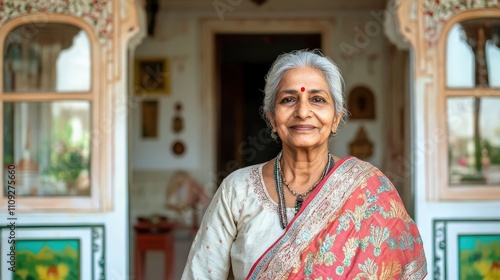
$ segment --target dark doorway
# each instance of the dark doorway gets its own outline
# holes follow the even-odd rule
[[[239,168],[267,161],[275,157],[282,146],[271,139],[270,132],[260,114],[264,93],[265,77],[272,63],[280,54],[300,49],[321,49],[321,34],[253,34],[249,35],[233,34],[216,34],[216,41],[217,99],[217,125],[218,129],[217,134],[217,177],[219,182],[230,173]]]

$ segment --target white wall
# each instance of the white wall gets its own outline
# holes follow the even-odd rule
[[[168,96],[150,97],[159,101],[159,138],[151,140],[142,138],[140,129],[141,115],[140,102],[132,111],[134,132],[132,136],[134,154],[133,155],[133,168],[143,170],[161,170],[194,169],[199,168],[202,138],[201,132],[201,122],[202,118],[200,96],[199,58],[198,31],[196,18],[186,18],[185,16],[161,15],[158,19],[158,32],[161,32],[158,39],[145,38],[142,44],[138,46],[135,53],[135,57],[167,57],[170,61],[170,68],[171,92]],[[172,133],[172,119],[175,112],[174,106],[176,102],[181,102],[183,107],[180,114],[184,120],[184,130],[177,134]],[[175,156],[172,152],[171,147],[174,140],[181,140],[185,143],[186,151],[183,156]]]
[[[384,120],[384,100],[387,96],[387,86],[388,78],[386,74],[388,70],[387,55],[387,42],[383,34],[383,25],[372,15],[375,11],[367,11],[352,15],[339,16],[335,35],[334,52],[334,59],[341,70],[345,81],[345,90],[347,95],[353,87],[362,85],[371,89],[375,97],[375,120],[348,120],[345,127],[340,130],[340,134],[333,144],[333,151],[341,157],[349,155],[349,143],[354,140],[361,124],[365,129],[374,146],[373,155],[366,160],[378,167],[383,169],[383,156],[386,146]]]

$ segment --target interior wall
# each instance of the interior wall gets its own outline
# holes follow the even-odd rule
[[[132,136],[134,145],[133,168],[141,170],[173,170],[180,169],[195,170],[199,169],[199,159],[201,142],[203,137],[200,133],[202,115],[200,97],[202,93],[199,87],[200,82],[199,71],[199,49],[196,17],[190,17],[170,15],[161,13],[158,17],[158,35],[154,38],[145,38],[135,51],[135,57],[159,58],[164,56],[170,60],[170,72],[167,77],[171,82],[171,92],[167,95],[145,96],[143,100],[151,99],[158,100],[159,104],[158,139],[145,139],[141,137],[141,111],[139,102],[133,111],[133,126],[134,132]],[[181,115],[184,119],[184,130],[177,134],[172,133],[172,119],[175,112],[174,106],[178,102],[182,103]],[[174,139],[181,139],[185,142],[186,150],[185,154],[181,156],[176,156],[172,153],[171,146]]]
[[[344,78],[346,95],[356,86],[365,86],[372,90],[375,97],[375,120],[348,119],[345,126],[339,132],[339,136],[334,140],[332,150],[340,157],[350,155],[349,145],[355,138],[360,126],[364,127],[368,135],[369,140],[373,143],[373,154],[365,160],[384,170],[383,159],[386,148],[384,101],[388,96],[387,82],[388,78],[387,71],[388,67],[387,58],[388,44],[383,34],[382,23],[378,21],[378,11],[364,11],[351,15],[339,14],[336,21],[338,23],[336,27],[333,59],[338,65]]]

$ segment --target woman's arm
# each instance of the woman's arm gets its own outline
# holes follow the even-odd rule
[[[230,251],[232,244],[237,232],[236,225],[231,209],[233,191],[232,187],[227,186],[226,181],[223,181],[218,189],[205,213],[200,227],[192,245],[184,272],[181,279],[218,279],[227,279],[230,272],[231,262],[230,255]]]

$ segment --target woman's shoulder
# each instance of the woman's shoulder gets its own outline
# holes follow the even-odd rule
[[[233,199],[240,198],[249,198],[254,191],[256,187],[261,185],[262,179],[262,166],[266,163],[261,163],[237,169],[229,174],[223,181],[220,186],[219,189],[224,195]]]
[[[382,183],[392,185],[389,178],[375,165],[367,161],[358,158],[353,156],[348,156],[343,158],[341,163],[341,167],[347,172],[351,174],[356,174],[366,179],[374,178],[382,182]]]
[[[247,182],[249,179],[253,179],[260,178],[262,172],[261,170],[265,163],[258,163],[260,164],[256,164],[240,168],[232,172],[226,177],[224,181],[225,181],[226,185],[233,185]]]
[[[380,171],[376,166],[369,162],[358,158],[354,156],[347,156],[341,159],[341,163],[348,164],[346,165],[351,165],[354,167],[363,169],[369,171],[375,171],[380,172]]]
[[[349,156],[344,157],[337,160],[338,168],[342,170],[348,171],[364,171],[367,173],[376,172],[380,172],[380,170],[374,165],[367,161],[365,161],[354,156],[349,155]]]

